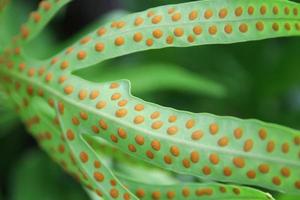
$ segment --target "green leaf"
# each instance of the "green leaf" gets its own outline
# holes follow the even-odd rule
[[[53,199],[62,200],[83,200],[87,198],[83,191],[79,185],[73,183],[68,176],[63,173],[60,169],[43,154],[37,151],[32,151],[24,154],[24,155],[18,164],[17,164],[13,174],[12,179],[10,190],[11,194],[10,199],[13,200],[38,200],[42,199],[49,200]]]
[[[23,54],[23,42],[13,43],[11,49],[1,56],[0,69],[1,80],[11,99],[15,103],[18,112],[28,129],[52,158],[90,190],[97,194],[100,199],[137,199],[114,174],[104,160],[83,137],[88,135],[94,139],[95,144],[101,138],[114,145],[120,150],[137,159],[143,160],[166,170],[210,180],[257,186],[283,192],[300,194],[300,164],[299,159],[300,133],[296,130],[256,120],[244,120],[231,117],[221,117],[205,113],[190,113],[149,103],[132,96],[129,82],[124,80],[100,83],[94,83],[74,75],[75,71],[119,56],[151,49],[170,47],[185,47],[206,44],[222,44],[264,39],[268,38],[298,35],[300,26],[298,20],[299,5],[289,1],[272,0],[267,2],[252,0],[247,1],[237,0],[211,0],[209,1],[198,1],[175,5],[168,5],[129,15],[112,23],[108,23],[64,51],[45,61],[40,61]],[[52,1],[53,8],[42,6],[44,17],[40,24],[35,25],[30,20],[22,32],[24,41],[33,39],[60,7],[68,1]],[[245,195],[251,195],[250,199],[257,198],[254,193],[245,188]],[[222,195],[215,187],[216,195]],[[150,74],[142,74],[144,78]],[[231,186],[226,186],[231,191]]]
[[[191,184],[185,183],[174,185],[161,185],[157,184],[153,185],[144,184],[139,182],[131,181],[125,181],[131,190],[136,192],[137,196],[142,199],[150,200],[155,199],[199,199],[204,198],[208,200],[212,199],[233,200],[231,199],[248,200],[248,199],[255,200],[269,200],[273,199],[270,195],[251,188],[241,187],[212,183],[198,183]]]
[[[31,13],[27,22],[23,24],[21,28],[21,32],[19,35],[19,39],[22,39],[18,42],[21,44],[26,43],[33,39],[37,36],[53,17],[62,7],[71,1],[72,0],[42,0],[39,5],[39,7],[37,11]]]
[[[144,166],[136,162],[125,154],[116,151],[115,147],[98,140],[97,140],[96,144],[92,137],[87,137],[86,139],[88,143],[90,143],[93,149],[97,149],[97,153],[102,157],[114,158],[110,167],[114,169],[114,173],[121,179],[123,183],[141,199],[158,199],[158,195],[162,199],[183,199],[181,198],[192,199],[203,197],[207,199],[249,199],[267,199],[265,200],[273,199],[269,194],[261,192],[260,191],[244,187],[230,185],[226,186],[222,184],[210,183],[211,182],[203,183],[189,183],[181,182],[174,177],[172,177],[170,173],[167,173],[159,169],[154,168],[150,166]]]
[[[299,35],[300,27],[298,23],[298,5],[292,2],[276,0],[264,2],[236,0],[227,1],[215,0],[210,1],[196,1],[183,4],[158,7],[142,12],[126,16],[121,19],[104,25],[97,30],[87,35],[87,41],[94,41],[92,42],[80,42],[76,43],[71,47],[75,52],[67,55],[63,51],[55,57],[62,57],[69,62],[71,67],[68,70],[72,71],[90,66],[105,60],[139,51],[169,47],[184,47],[208,44],[222,44],[255,40],[278,37]],[[288,12],[283,10],[280,9],[287,7]]]
[[[76,75],[94,82],[103,82],[117,80],[126,79],[130,80],[132,88],[132,93],[137,94],[144,94],[156,91],[173,90],[182,91],[190,93],[201,94],[214,97],[224,97],[226,92],[224,86],[218,83],[190,72],[181,67],[172,64],[156,63],[151,64],[146,64],[141,66],[140,64],[135,64],[118,66],[114,66],[114,68],[106,67],[100,67],[100,71],[97,67],[90,68],[76,72]],[[103,75],[99,77],[97,74],[99,73]],[[148,76],[144,76],[145,73]]]

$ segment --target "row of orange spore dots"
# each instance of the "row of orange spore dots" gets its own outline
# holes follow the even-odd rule
[[[47,142],[51,144],[49,148],[47,144],[47,150],[54,159],[66,170],[70,173],[77,179],[82,182],[90,189],[95,191],[99,196],[103,196],[103,192],[99,189],[95,189],[89,182],[89,178],[86,172],[77,169],[76,160],[72,152],[70,152],[65,140],[72,141],[76,138],[74,131],[68,130],[65,137],[62,135],[54,135],[50,131],[42,132],[38,133],[36,136],[39,142]],[[36,90],[35,92],[34,86],[29,84],[28,86],[23,88],[25,90],[20,93],[24,93],[28,98],[24,96],[24,108],[28,107],[30,103],[30,98],[36,95],[43,97],[48,98],[48,103],[50,107],[54,109],[54,99],[50,98],[45,94],[43,90]],[[35,116],[26,121],[27,126],[31,129],[34,126],[42,126],[41,117]],[[99,170],[94,173],[94,179],[99,182],[103,182],[104,178],[103,174]],[[78,156],[82,163],[87,163],[89,158],[88,154],[83,151]],[[31,78],[36,75],[40,77],[41,73],[35,74],[36,70],[35,68],[28,68],[27,75]],[[110,192],[110,196],[115,199],[119,197],[119,193],[117,189],[112,188]],[[57,106],[59,109],[60,114],[63,114],[65,109],[63,103],[59,102]],[[101,164],[98,160],[95,160],[93,165],[96,169],[100,168]],[[15,89],[19,92],[21,88],[21,84],[17,81],[15,85]],[[110,180],[112,187],[116,185],[116,180]],[[124,194],[123,199],[129,199],[130,195],[128,194]],[[59,119],[55,118],[52,123],[58,125],[58,120]],[[25,69],[25,65],[22,64],[20,68],[21,71]],[[82,97],[82,91],[80,93],[79,97]],[[91,96],[94,97],[95,93],[93,92]],[[113,83],[112,85],[116,87],[116,83]],[[77,170],[70,170],[72,167]],[[71,168],[67,164],[72,164]],[[61,142],[57,142],[58,139]],[[83,114],[80,116],[84,116]]]
[[[119,100],[118,105],[120,107],[124,107],[128,103],[128,99],[121,99],[122,96],[121,93],[114,93],[111,97],[111,101],[115,101]],[[116,117],[123,118],[127,115],[128,111],[126,108],[121,108],[115,111]],[[250,138],[244,142],[244,151],[249,152],[253,147],[253,142]],[[193,140],[199,140],[203,136],[203,132],[201,130],[197,130],[192,133],[191,138]],[[178,131],[178,126],[170,126],[166,131],[168,135],[175,135]],[[218,140],[218,145],[221,147],[226,147],[229,142],[227,137],[223,137]],[[143,124],[144,120],[144,116],[138,115],[134,118],[133,123],[137,125],[139,124]],[[160,129],[164,123],[161,121],[156,121],[152,123],[151,128],[154,130]],[[88,97],[88,92],[85,90],[81,90],[78,94],[79,100],[83,100]],[[275,147],[274,141],[270,140],[267,145],[266,148],[268,152],[273,152]],[[281,170],[281,174],[286,177],[290,177],[290,172],[289,168],[283,167]],[[198,162],[199,156],[197,152],[191,152],[191,161],[194,162]],[[259,170],[263,173],[267,173],[269,167],[265,164],[260,164]],[[210,131],[214,136],[214,132],[217,132],[218,128],[218,124],[210,124]],[[283,153],[288,153],[289,149],[289,143],[284,143],[281,147]],[[142,145],[145,139],[141,136],[136,136],[136,144]],[[26,90],[29,96],[32,96],[34,92],[33,86],[29,85]],[[101,109],[108,103],[103,101],[99,101],[96,105],[96,108]],[[152,120],[157,118],[161,115],[157,110],[149,116]],[[195,123],[195,121],[191,119],[186,122],[186,128],[193,127]],[[144,110],[144,105],[138,104],[133,108],[138,112]],[[234,132],[235,137],[238,139],[242,134],[242,130],[238,128]],[[253,179],[256,175],[255,171],[251,170],[246,174],[249,178]],[[218,157],[215,155],[210,155],[210,160],[214,163],[218,163]],[[173,159],[169,156],[165,156],[164,160],[166,164],[171,164]],[[281,185],[281,180],[277,177],[273,177],[273,183],[276,185]],[[80,112],[80,117],[82,120],[86,120],[89,118],[85,112]],[[99,124],[102,129],[106,129],[107,124],[103,118]],[[259,133],[260,139],[266,139],[266,133],[262,129]],[[224,170],[224,175],[229,176],[231,175],[231,169],[227,167]],[[159,141],[155,141],[152,145],[154,149],[158,149],[160,145]],[[112,83],[109,88],[112,89],[120,87],[118,83]],[[185,159],[182,161],[184,166],[189,166],[191,162]],[[28,76],[32,76],[34,73],[33,67],[28,70]],[[132,144],[128,147],[130,151],[136,151],[136,147]],[[98,92],[92,91],[89,96],[90,97],[97,96]],[[299,137],[295,137],[294,141],[295,145],[299,145]],[[176,116],[172,116],[167,120],[170,122],[176,120]],[[92,127],[93,132],[99,132],[99,128],[96,126]],[[111,138],[112,142],[117,142],[117,138],[114,134]],[[48,102],[53,108],[53,100],[49,98]],[[152,157],[153,155],[148,150],[147,155],[148,157]],[[59,107],[61,112],[63,112],[63,106],[61,103]],[[44,94],[38,89],[38,95],[42,96]],[[244,163],[243,159],[238,158],[239,162]],[[77,123],[78,119],[74,118],[72,120]],[[16,83],[16,88],[20,88],[20,85]],[[26,106],[28,100],[23,102]],[[208,167],[206,166],[206,171],[208,171]],[[69,87],[65,89],[67,92]],[[173,148],[173,150],[177,148]],[[245,164],[238,164],[243,165]]]
[[[86,60],[91,52],[90,46],[93,46],[93,53],[102,53],[111,48],[106,46],[111,45],[115,48],[119,48],[126,45],[126,43],[133,42],[139,44],[144,43],[146,48],[154,45],[156,40],[165,39],[166,44],[172,45],[177,37],[180,40],[185,37],[188,43],[194,43],[199,36],[206,32],[210,35],[214,36],[219,33],[230,35],[236,31],[240,33],[248,33],[252,28],[258,32],[262,32],[266,30],[273,30],[274,32],[278,32],[282,29],[288,32],[295,30],[300,31],[300,23],[296,21],[290,21],[298,16],[298,8],[294,7],[294,9],[286,6],[283,10],[278,6],[273,6],[271,10],[266,5],[262,5],[258,8],[251,6],[245,8],[238,6],[231,11],[225,8],[221,8],[217,11],[212,9],[206,9],[200,12],[199,10],[191,10],[186,14],[181,11],[177,11],[175,7],[167,8],[167,16],[158,11],[152,10],[137,15],[141,16],[129,17],[126,19],[113,22],[108,26],[101,27],[96,32],[96,37],[92,36],[92,35],[84,37],[78,44],[67,49],[62,57],[75,54],[75,60],[82,61]],[[275,17],[272,23],[267,23],[262,20],[258,20],[249,24],[245,22],[240,22],[239,24],[231,22],[226,23],[227,18],[238,17],[249,17],[255,15],[255,11],[262,16],[266,16],[269,12],[276,16],[280,17],[283,14],[290,17],[285,22],[277,21]],[[170,27],[178,25],[177,27],[173,28],[172,34],[168,33],[161,28],[154,28],[160,25],[165,25],[169,22],[173,22]],[[70,66],[70,62],[67,59],[59,61],[59,65],[60,69],[65,70]],[[195,24],[192,28],[192,30],[187,30],[183,27],[179,27],[181,23],[187,23],[186,20],[190,21],[189,25]],[[114,37],[112,44],[108,44],[107,38]],[[224,23],[220,24],[213,24],[217,20],[224,20]],[[125,35],[131,34],[131,40],[126,36],[122,36],[122,32]],[[145,31],[144,25],[149,25],[149,29]],[[148,33],[151,28],[153,29],[150,38]],[[210,25],[203,25],[208,22],[211,22]],[[51,65],[56,64],[54,63],[52,59]],[[90,45],[86,48],[84,46],[88,44]],[[58,59],[56,56],[56,60],[58,63]]]
[[[87,151],[81,150],[78,156],[82,165],[86,166],[92,164],[95,170],[92,176],[93,181],[85,177],[85,180],[101,184],[105,183],[110,182],[111,186],[110,192],[109,194],[112,198],[116,199],[118,198],[129,199],[130,197],[129,193],[122,194],[115,186],[117,185],[117,180],[108,180],[105,176],[103,172],[99,169],[98,165],[100,165],[99,161],[95,163],[91,163],[90,160],[96,156],[89,154],[92,153]],[[94,118],[90,114],[90,113],[84,110],[78,110],[78,113],[73,112],[70,116],[69,122],[71,122],[73,127],[67,130],[65,138],[71,146],[79,137],[77,132],[76,134],[76,128],[79,126],[84,127],[84,123],[85,124],[89,122]],[[67,95],[71,95],[76,92],[74,99],[77,101],[82,101],[87,100],[97,102],[95,101],[100,100],[96,104],[102,108],[106,107],[106,103],[99,99],[100,95],[103,91],[100,89],[88,91],[88,89],[80,90],[77,94],[77,88],[72,88],[70,93],[70,89],[67,89]],[[108,125],[104,123],[105,122],[100,120],[99,124],[90,127],[90,131],[92,131],[97,135],[101,129],[106,130]],[[57,106],[60,115],[66,115],[66,110],[70,110],[65,108],[65,102],[59,101]],[[101,189],[93,187],[91,183],[87,186],[92,190],[96,192],[98,196],[103,196],[103,192]],[[113,90],[119,87],[119,83],[112,83],[107,86],[109,90]],[[92,172],[85,172],[86,176]]]
[[[179,127],[176,123],[178,116],[171,114],[167,120],[160,118],[162,114],[158,111],[155,111],[148,115],[144,110],[146,105],[139,103],[133,105],[129,103],[130,99],[122,99],[122,92],[112,92],[107,101],[100,100],[99,102],[95,102],[94,104],[97,109],[102,110],[107,105],[116,105],[114,114],[116,118],[127,120],[129,115],[130,122],[137,126],[141,126],[150,125],[148,129],[161,132],[163,129],[167,135],[172,136],[182,133]],[[188,119],[185,123],[185,132],[187,131],[191,132],[190,140],[195,141],[200,141],[204,136],[204,131],[198,128],[195,119]],[[261,128],[257,134],[257,138],[265,142],[265,150],[271,155],[275,150],[276,146],[278,146],[274,140],[267,140],[268,134],[267,129]],[[143,146],[147,142],[143,135],[135,135],[134,142],[130,141],[127,149],[132,152],[136,152],[139,146]],[[200,159],[199,152],[195,151],[190,153],[190,159],[184,158],[182,162],[183,167],[190,168],[192,163],[198,163]],[[99,119],[98,124],[94,123],[89,129],[97,135],[101,129],[106,132],[109,123],[104,119]],[[173,163],[174,157],[178,156],[180,151],[178,146],[175,145],[170,148],[170,155],[165,154],[164,159],[165,164],[169,165]],[[117,143],[123,139],[127,139],[127,131],[119,127],[117,134],[111,134],[110,138],[112,142]],[[162,146],[160,140],[153,140],[151,143],[152,150],[149,150],[145,153],[148,158],[153,159],[155,154],[151,151],[160,151]],[[73,116],[72,120],[75,125],[79,125],[80,121],[86,121],[90,118],[87,112],[81,111],[83,112],[78,112],[78,116]],[[242,151],[246,153],[253,151],[255,144],[254,139],[247,138],[243,143],[243,147]],[[220,148],[230,147],[230,140],[228,136],[223,136],[216,140],[216,145]],[[243,168],[247,165],[245,159],[241,157],[235,157],[232,161],[235,167],[239,168]],[[220,132],[218,123],[213,123],[209,125],[209,132],[212,137],[219,134]],[[244,130],[238,127],[232,131],[232,135],[236,140],[240,140],[244,134]],[[220,156],[214,152],[209,155],[209,162],[214,165],[220,164]],[[289,153],[292,144],[284,142],[279,146],[283,154]],[[258,171],[263,174],[268,174],[270,168],[268,164],[263,163],[258,166]],[[290,177],[291,173],[289,168],[283,166],[279,173],[284,177]],[[249,170],[246,175],[249,179],[254,180],[256,177],[256,170]],[[78,94],[79,100],[83,100],[88,97],[88,92],[81,90]],[[277,186],[281,185],[281,178],[275,175],[272,179],[272,183]],[[232,174],[232,169],[229,167],[224,167],[223,171],[224,175],[230,177]],[[107,90],[115,90],[119,87],[119,83],[113,83],[107,86]],[[204,174],[209,175],[212,171],[209,166],[204,166],[202,170]],[[299,137],[296,136],[291,143],[297,147],[299,146]],[[131,112],[136,113],[136,116],[132,118]],[[164,128],[165,124],[169,124],[169,127]],[[107,95],[107,91],[103,92]]]
[[[166,189],[165,190],[161,189],[156,189],[158,190],[148,188],[147,189],[145,185],[145,188],[141,187],[135,187],[134,190],[137,197],[141,199],[150,199],[154,200],[165,199],[165,198],[170,199],[193,199],[197,198],[210,199],[210,198],[215,199],[217,195],[219,199],[220,198],[235,198],[241,195],[242,195],[242,192],[239,188],[235,187],[226,186],[212,187],[204,187],[198,186],[200,187],[193,186],[171,187],[169,188],[165,187]],[[265,197],[269,198],[271,197],[267,196]]]
[[[55,161],[61,165],[62,167],[79,181],[83,183],[87,188],[96,193],[99,197],[103,197],[103,190],[93,186],[94,181],[100,184],[107,182],[111,187],[109,194],[111,198],[116,199],[120,198],[126,200],[130,199],[130,193],[125,193],[121,198],[121,194],[115,186],[117,185],[117,181],[113,179],[109,180],[107,179],[101,169],[102,164],[98,159],[93,160],[95,156],[92,155],[86,151],[82,150],[76,155],[69,149],[69,145],[70,145],[79,138],[78,133],[71,129],[69,129],[63,134],[58,134],[59,130],[55,135],[49,131],[41,132],[37,135],[38,141],[44,143],[49,143],[44,145],[48,147],[46,148]],[[94,169],[93,176],[91,177],[87,174],[90,174],[80,167],[80,165],[92,165]],[[61,102],[56,106],[58,106],[61,114],[63,113],[63,105]],[[77,162],[81,162],[79,166]]]
[[[39,4],[38,10],[31,12],[27,24],[23,24],[21,27],[21,31],[20,35],[23,40],[25,40],[30,37],[31,32],[38,27],[43,19],[53,8],[54,7],[59,6],[53,4],[58,4],[63,2],[60,0],[52,0],[54,1],[46,0],[42,0]],[[33,23],[33,24],[30,23],[34,22]],[[18,41],[13,41],[16,42]]]

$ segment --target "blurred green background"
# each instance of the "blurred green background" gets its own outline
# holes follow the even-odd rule
[[[291,127],[300,130],[300,38],[293,37],[226,45],[215,45],[186,48],[171,48],[160,50],[154,50],[121,57],[96,66],[77,72],[78,76],[93,81],[101,82],[110,80],[129,79],[132,83],[132,91],[135,96],[166,106],[194,112],[207,112],[219,115],[229,115],[241,118],[256,118],[264,121],[276,123]],[[0,94],[0,200],[81,200],[88,199],[83,189],[71,178],[66,174],[41,151],[10,108],[9,102],[4,95]],[[82,34],[92,30],[109,19],[121,16],[128,12],[140,11],[152,7],[166,4],[166,1],[132,0],[123,1],[119,0],[76,0],[60,12],[38,39],[27,47],[29,53],[38,58],[45,58],[55,53],[83,36]],[[17,12],[19,17],[12,17],[9,22],[12,32],[16,31],[18,26],[25,21],[28,13],[36,7],[38,0],[14,1],[10,10],[12,14]],[[278,196],[278,199],[285,200],[299,199],[300,197]],[[176,0],[171,3],[186,2],[182,0]]]

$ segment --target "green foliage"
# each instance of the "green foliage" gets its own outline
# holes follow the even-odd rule
[[[110,59],[135,52],[168,47],[187,47],[208,44],[224,44],[278,37],[299,35],[300,30],[299,15],[299,5],[293,2],[276,0],[268,1],[216,0],[198,1],[181,4],[163,6],[124,16],[119,20],[107,23],[56,55],[46,60],[39,60],[29,55],[24,47],[39,34],[49,21],[69,0],[48,0],[41,3],[38,10],[30,15],[30,19],[22,25],[20,33],[7,45],[0,58],[0,75],[7,95],[14,104],[20,117],[42,148],[58,163],[86,187],[91,198],[96,199],[135,199],[139,198],[152,199],[180,199],[184,198],[227,199],[271,199],[270,195],[262,191],[238,185],[249,185],[297,195],[300,191],[299,153],[300,139],[299,131],[281,126],[256,120],[244,120],[231,117],[222,117],[205,113],[196,114],[173,109],[146,102],[132,95],[129,81],[123,79],[131,76],[137,91],[145,92],[158,88],[168,88],[189,91],[214,96],[223,97],[226,91],[223,87],[214,82],[188,73],[174,65],[157,64],[153,67],[138,64],[139,69],[135,67],[116,71],[98,64],[99,79],[84,70],[80,70]],[[114,166],[110,165],[110,158],[97,151],[97,145],[102,144],[104,140],[116,149],[129,155],[132,159],[142,161],[173,172],[195,176],[205,180],[233,183],[237,185],[220,184],[215,182],[191,183],[180,182],[164,185],[153,181],[149,183],[128,178],[129,172],[115,172]],[[152,176],[146,171],[140,175],[145,179]],[[100,81],[98,84],[89,80]]]
[[[20,161],[14,170],[13,176],[11,184],[11,192],[12,196],[9,198],[12,200],[24,200],[55,199],[60,200],[69,199],[80,200],[88,198],[80,192],[80,186],[76,184],[69,184],[71,183],[67,180],[71,179],[59,169],[55,163],[51,162],[45,155],[41,153],[36,151],[27,152],[23,158]]]

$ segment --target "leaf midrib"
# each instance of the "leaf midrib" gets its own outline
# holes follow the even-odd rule
[[[123,120],[119,120],[118,118],[114,117],[107,113],[99,111],[96,111],[88,106],[82,103],[78,103],[71,98],[64,98],[67,96],[62,95],[54,89],[42,83],[38,82],[34,79],[35,80],[29,80],[29,78],[25,77],[21,74],[15,73],[8,70],[8,74],[13,76],[26,82],[32,83],[35,85],[43,86],[41,87],[50,94],[52,94],[63,100],[71,105],[90,112],[91,113],[96,115],[100,115],[118,124],[131,128],[148,135],[153,136],[160,139],[166,141],[170,141],[179,144],[187,146],[188,148],[197,147],[196,149],[200,149],[206,151],[211,151],[221,153],[221,154],[241,156],[248,158],[259,160],[269,161],[277,164],[279,163],[287,165],[296,167],[300,167],[300,163],[288,160],[278,159],[267,157],[262,156],[255,154],[244,153],[244,152],[232,150],[217,148],[210,146],[205,145],[184,140],[180,140],[177,138],[167,136],[159,134],[152,134],[152,132],[146,129],[139,127],[137,127],[127,123]],[[131,98],[136,98],[131,95],[128,96]]]

